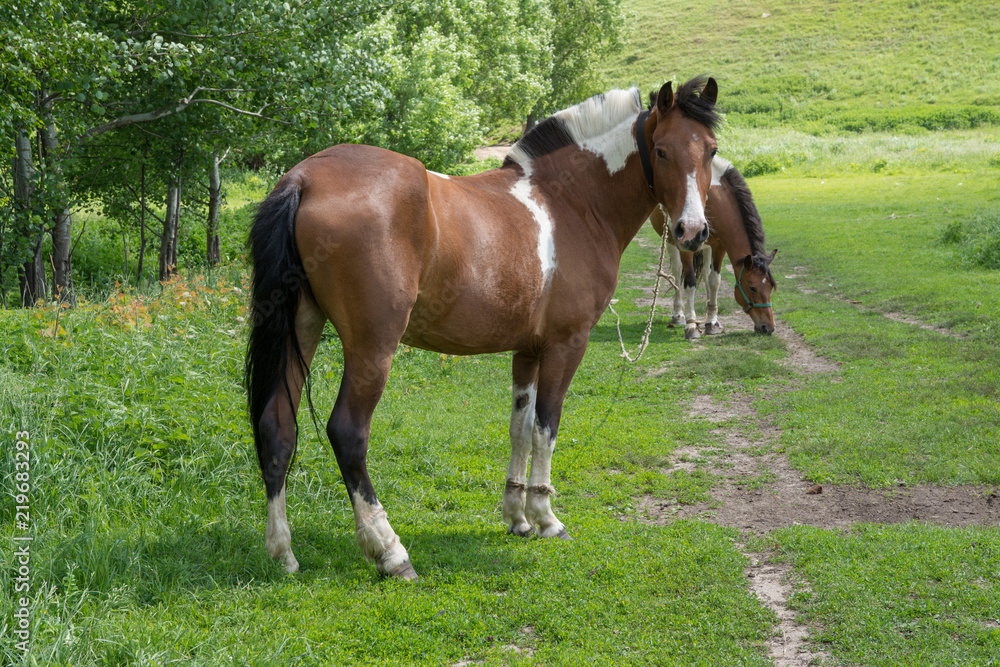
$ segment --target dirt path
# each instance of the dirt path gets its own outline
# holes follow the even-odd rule
[[[777,443],[780,433],[777,427],[756,415],[750,395],[738,395],[729,403],[721,403],[709,396],[697,396],[688,410],[691,418],[721,423],[714,432],[723,437],[725,454],[714,458],[696,448],[687,448],[678,452],[675,468],[694,469],[692,459],[706,461],[709,470],[724,479],[714,492],[712,501],[693,505],[682,505],[645,497],[640,504],[647,520],[656,523],[682,518],[696,518],[757,533],[797,524],[828,528],[847,527],[857,522],[896,523],[919,521],[948,526],[979,525],[997,525],[1000,512],[1000,499],[992,488],[975,486],[902,485],[887,489],[870,489],[853,485],[815,484],[790,467],[786,455],[780,452],[758,453]],[[783,363],[800,376],[838,372],[837,364],[817,355],[785,323],[778,321],[777,334],[784,339],[790,353]],[[720,318],[727,331],[751,328],[749,317],[739,313]],[[706,450],[718,451],[715,443],[706,443]]]
[[[717,443],[706,443],[704,447],[687,447],[675,451],[676,460],[664,472],[702,467],[722,479],[712,492],[713,500],[689,506],[648,496],[638,500],[639,521],[661,525],[683,518],[695,518],[757,534],[794,525],[806,525],[829,529],[845,528],[859,522],[886,523],[925,522],[948,526],[997,525],[1000,505],[996,490],[983,487],[900,486],[888,489],[871,489],[850,485],[814,484],[791,467],[784,453],[774,450],[780,435],[779,428],[756,414],[751,396],[739,394],[726,403],[707,395],[695,397],[689,409],[689,417],[720,424],[713,432],[725,440],[721,455]],[[770,553],[749,553],[743,544],[736,545],[751,563],[745,572],[750,590],[779,617],[778,630],[766,647],[777,667],[803,667],[832,659],[808,644],[809,628],[797,622],[796,615],[786,604],[792,590],[790,565],[769,562]],[[838,364],[816,354],[785,322],[777,321],[777,333],[785,342],[790,355],[782,362],[800,378],[822,373],[831,374],[830,381],[837,381]],[[720,317],[726,331],[751,330],[751,321],[743,313]]]

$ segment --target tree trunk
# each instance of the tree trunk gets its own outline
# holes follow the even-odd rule
[[[523,134],[526,134],[537,125],[537,118],[536,114],[532,111],[527,117]]]
[[[146,228],[146,190],[145,167],[145,153],[141,166],[140,199],[140,245],[137,264],[137,287],[141,285],[141,281],[143,269],[144,255],[146,247],[146,238],[145,234]]]
[[[221,262],[221,251],[219,233],[219,222],[222,198],[219,170],[220,157],[213,153],[209,182],[209,205],[207,225],[207,260],[209,268],[213,268]]]
[[[15,140],[14,176],[16,233],[20,238],[17,246],[30,248],[29,258],[20,266],[18,272],[22,306],[29,307],[46,296],[45,273],[41,250],[44,225],[35,222],[32,207],[35,190],[34,180],[35,172],[30,138],[24,128],[19,128]]]
[[[164,220],[159,259],[159,281],[166,281],[177,272],[177,251],[179,228],[179,218],[181,194],[180,174],[172,178],[168,189],[167,208]]]
[[[49,122],[46,128],[40,132],[42,137],[48,174],[53,183],[54,221],[52,236],[53,294],[65,303],[75,304],[75,296],[73,287],[71,262],[72,228],[72,218],[66,198],[66,190],[63,182],[56,128],[49,113]]]

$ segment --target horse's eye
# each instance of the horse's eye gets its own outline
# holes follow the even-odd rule
[[[714,158],[716,155],[718,151],[718,149],[717,148],[713,148],[711,151],[711,156]]]
[[[751,286],[750,289],[750,291],[756,293],[757,291],[757,289],[755,287]]]
[[[662,149],[658,148],[655,149],[656,155],[657,157],[661,159],[666,159],[666,155]]]

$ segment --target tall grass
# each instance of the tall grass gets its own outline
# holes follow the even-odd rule
[[[636,12],[631,47],[606,65],[609,80],[617,85],[642,84],[647,90],[672,77],[681,80],[703,72],[716,76],[720,84],[720,105],[742,126],[769,127],[806,127],[809,132],[879,130],[959,129],[997,124],[1000,113],[1000,92],[995,45],[1000,39],[1000,6],[990,0],[943,2],[912,0],[857,2],[814,0],[781,0],[764,4],[713,0],[692,4],[634,0],[628,4]]]

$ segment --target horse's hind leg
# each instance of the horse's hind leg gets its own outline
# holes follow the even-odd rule
[[[505,486],[502,509],[503,516],[508,525],[508,533],[526,537],[532,533],[532,526],[527,520],[524,513],[525,507],[528,460],[532,450],[533,429],[535,418],[537,388],[538,358],[521,353],[515,353],[513,361],[513,386],[512,409],[509,433],[511,442],[511,456]]]
[[[386,513],[377,497],[369,476],[366,463],[372,415],[386,385],[395,345],[384,345],[379,349],[349,350],[345,344],[344,371],[336,403],[327,426],[327,431],[353,507],[356,527],[356,539],[366,559],[373,562],[380,573],[410,580],[418,579],[408,555],[387,519]]]
[[[303,294],[300,298],[295,320],[295,332],[306,368],[297,363],[291,340],[287,341],[288,348],[285,381],[280,383],[268,401],[259,422],[261,441],[261,466],[267,494],[267,521],[265,531],[265,545],[271,557],[283,563],[287,572],[298,571],[298,563],[291,549],[290,530],[287,522],[285,485],[287,470],[296,447],[296,418],[306,374],[315,353],[326,319],[308,294]]]

